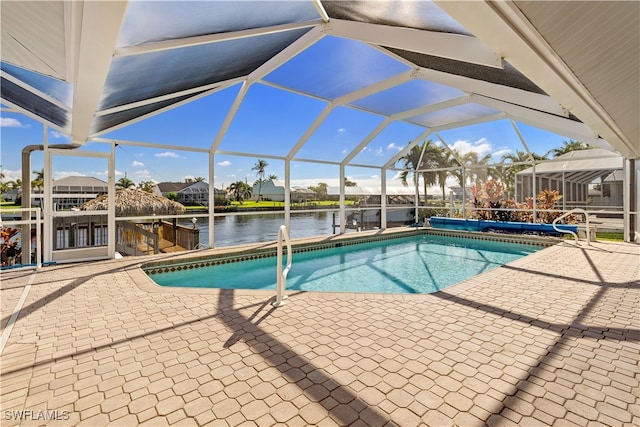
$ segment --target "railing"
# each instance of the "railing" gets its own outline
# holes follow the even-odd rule
[[[188,250],[195,249],[199,244],[199,230],[194,226],[193,228],[171,223],[166,221],[161,221],[161,238],[170,241],[175,245],[179,246]]]
[[[590,245],[591,238],[590,234],[589,215],[585,210],[580,208],[576,208],[571,210],[572,211],[567,212],[555,219],[552,223],[553,228],[557,231],[561,233],[565,233],[573,235],[577,245],[579,245],[579,240],[578,235],[574,232],[570,230],[564,230],[557,228],[557,222],[570,215],[578,213],[582,213],[585,217],[586,227],[586,235],[587,245]]]
[[[291,267],[292,261],[292,251],[291,244],[287,229],[285,225],[281,225],[278,232],[277,251],[277,276],[276,299],[273,303],[274,308],[285,304],[284,299],[288,298],[284,294],[286,283],[286,278]],[[283,239],[286,243],[287,247],[287,264],[283,271],[282,265],[283,247],[282,243]]]
[[[147,230],[137,224],[126,221],[117,223],[116,240],[116,250],[124,254],[137,256],[143,254],[147,255],[152,253],[159,254],[159,236],[152,231]]]

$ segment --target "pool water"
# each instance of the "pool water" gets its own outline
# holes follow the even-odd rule
[[[542,246],[434,235],[422,235],[415,237],[406,237],[304,252],[293,254],[293,263],[286,282],[286,290],[339,292],[406,293],[432,293],[535,252]],[[151,279],[161,286],[236,289],[276,290],[276,256],[264,258],[170,272],[150,274]]]

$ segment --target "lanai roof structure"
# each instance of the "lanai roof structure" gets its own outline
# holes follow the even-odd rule
[[[373,167],[390,168],[412,147],[428,137],[440,140],[439,131],[505,119],[533,126],[618,153],[630,160],[640,157],[640,134],[638,129],[640,82],[640,15],[638,2],[338,1],[98,1],[2,2],[2,103],[6,111],[21,112],[70,137],[71,147],[82,146],[88,141],[197,150],[213,156],[223,154],[267,157],[284,160],[286,171],[290,161],[317,162],[346,166],[372,166],[359,163],[358,155],[379,134],[395,123],[407,123],[423,130],[401,150]],[[264,87],[317,99],[321,108],[304,132],[291,142],[257,151],[241,142],[224,140],[250,89]],[[148,141],[116,141],[107,134],[168,110],[232,87],[237,92],[208,147],[189,147],[188,140],[171,146]],[[335,111],[345,108],[371,115],[380,120],[373,130],[345,154],[328,149],[323,156],[311,158],[304,147],[318,129]],[[215,163],[211,160],[209,181],[213,187]],[[287,171],[284,183],[290,188]]]

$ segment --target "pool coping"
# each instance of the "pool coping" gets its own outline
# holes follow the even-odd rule
[[[236,259],[240,261],[276,255],[277,241],[266,242],[200,250],[177,254],[175,253],[161,259],[156,256],[148,260],[143,260],[132,268],[127,269],[128,274],[140,289],[154,293],[175,292],[200,293],[212,296],[216,296],[225,291],[256,296],[272,297],[276,294],[274,290],[233,289],[215,288],[161,286],[152,280],[147,271],[152,268],[170,265],[184,266],[196,262],[208,262],[207,260],[225,260]],[[542,249],[505,265],[512,265],[524,259],[530,261],[533,256],[564,241],[563,239],[548,236],[520,235],[498,233],[435,229],[431,227],[411,227],[382,230],[376,230],[336,235],[291,239],[293,252],[311,250],[354,244],[426,234],[515,243],[543,246]],[[290,291],[290,294],[318,297],[371,299],[391,299],[431,295],[434,293],[414,294],[389,293],[347,292]],[[485,272],[448,287],[457,287],[473,279],[484,276],[496,271],[500,268]]]

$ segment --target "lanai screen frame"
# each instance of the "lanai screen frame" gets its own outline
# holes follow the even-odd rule
[[[329,18],[320,3],[312,2],[318,13],[318,19],[266,28],[266,32],[305,30],[305,34],[248,75],[155,97],[149,100],[124,107],[111,107],[97,113],[100,117],[147,106],[178,101],[132,120],[90,134],[89,141],[125,145],[209,152],[209,204],[213,207],[215,155],[227,154],[270,158],[259,153],[227,152],[218,149],[226,132],[249,89],[254,84],[276,85],[263,79],[266,75],[323,38],[329,36],[350,38],[362,41],[408,66],[408,71],[334,99],[323,99],[328,106],[316,119],[305,134],[286,155],[273,157],[283,161],[285,166],[285,188],[290,189],[290,161],[306,162],[315,160],[299,158],[295,155],[335,106],[355,107],[349,103],[413,79],[421,79],[451,85],[466,92],[462,97],[390,115],[383,115],[385,125],[397,120],[407,120],[424,113],[471,103],[495,110],[495,114],[432,127],[425,127],[424,133],[381,167],[373,165],[355,165],[351,163],[357,152],[385,127],[381,125],[344,158],[329,163],[339,166],[341,189],[340,200],[341,222],[344,228],[344,167],[359,166],[379,168],[383,182],[381,191],[385,191],[386,170],[393,170],[397,160],[415,145],[441,130],[505,118],[539,127],[598,146],[610,146],[585,125],[577,121],[555,101],[543,94],[528,92],[428,68],[424,68],[402,55],[403,49],[409,49],[422,55],[440,55],[449,59],[498,68],[504,65],[502,59],[476,39],[462,34],[451,34],[428,31],[417,33],[415,29]],[[195,100],[236,84],[240,84],[240,90],[222,126],[208,150],[138,141],[126,141],[101,138],[102,134]],[[184,41],[176,40],[143,46],[119,47],[115,56],[143,54],[154,49],[174,48],[178,45],[193,43],[194,37]],[[263,29],[257,29],[252,31],[242,30],[235,32],[217,34],[202,42],[217,43],[257,34]],[[285,192],[285,224],[290,221],[290,191]],[[213,211],[209,217],[210,242],[213,242]],[[279,86],[278,89],[289,90],[304,96],[310,95],[293,89]],[[383,202],[382,211],[384,217],[386,197],[382,197]],[[382,44],[394,46],[396,50],[385,48]],[[19,111],[21,107],[7,103]],[[60,124],[54,125],[57,130],[63,128]],[[3,78],[11,79],[3,71]],[[523,139],[523,148],[529,152]]]

